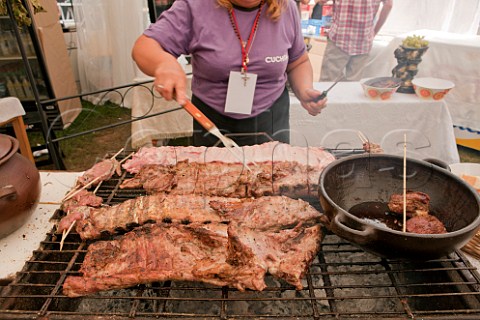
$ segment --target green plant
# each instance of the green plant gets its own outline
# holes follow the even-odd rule
[[[10,2],[12,6],[12,10],[18,25],[20,26],[30,26],[31,22],[31,18],[22,0],[0,0],[0,15],[6,16],[8,14],[6,1]],[[38,0],[25,0],[25,3],[30,3],[33,8],[34,13],[43,12],[45,11]]]
[[[428,45],[428,41],[424,40],[424,36],[414,35],[410,36],[408,36],[403,40],[402,44],[404,47],[413,48],[418,48],[427,47]]]

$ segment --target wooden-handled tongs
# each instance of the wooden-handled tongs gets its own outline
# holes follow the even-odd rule
[[[210,133],[217,137],[223,144],[227,149],[227,150],[231,152],[233,156],[243,164],[245,168],[251,171],[247,164],[242,148],[237,145],[231,138],[227,137],[220,132],[216,125],[205,116],[191,101],[187,99],[183,107],[190,115]]]

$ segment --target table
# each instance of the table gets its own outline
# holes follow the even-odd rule
[[[395,49],[399,46],[404,38],[412,34],[423,36],[429,41],[429,49],[423,56],[421,62],[418,67],[419,71],[416,77],[435,77],[452,80],[456,86],[445,98],[448,104],[454,125],[480,131],[480,110],[478,106],[480,102],[480,35],[464,35],[423,29],[395,36],[385,48],[377,51],[372,56],[363,73],[363,77],[391,76],[391,71],[397,64],[394,54]]]
[[[41,171],[40,174],[42,189],[39,202],[35,210],[22,227],[21,227],[6,237],[0,239],[0,279],[14,278],[16,272],[20,271],[23,267],[26,261],[31,257],[34,250],[38,249],[40,242],[44,240],[47,234],[55,224],[51,219],[54,213],[60,206],[61,200],[64,196],[73,186],[77,177],[84,172],[48,171]]]
[[[363,90],[359,82],[340,82],[328,93],[328,106],[316,117],[310,116],[295,97],[291,96],[290,124],[291,128],[291,144],[303,146],[321,146],[334,149],[359,149],[363,146],[357,135],[358,130],[362,131],[371,142],[380,143],[386,153],[403,156],[403,147],[404,133],[407,133],[407,156],[418,159],[433,158],[450,163],[459,163],[459,156],[455,141],[452,120],[447,105],[445,101],[429,101],[421,100],[416,95],[396,93],[388,100],[372,100],[364,96]],[[329,87],[332,82],[316,82],[313,87],[321,91]]]

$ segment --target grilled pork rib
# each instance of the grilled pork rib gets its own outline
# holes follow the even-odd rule
[[[184,161],[171,166],[157,165],[146,165],[131,179],[125,180],[120,187],[125,188],[142,188],[149,193],[165,192],[171,194],[199,194],[203,195],[245,198],[246,197],[258,197],[270,195],[286,195],[292,197],[301,197],[316,196],[319,178],[321,171],[315,170],[309,167],[293,161],[285,162],[260,162],[251,167],[252,171],[247,171],[241,163],[210,162],[206,163],[191,163]]]
[[[276,277],[282,279],[295,286],[299,290],[303,288],[301,281],[308,267],[313,260],[320,247],[321,237],[321,231],[319,225],[307,228],[299,226],[293,229],[287,229],[272,231],[266,231],[260,232],[256,229],[246,228],[244,224],[239,225],[233,224],[228,228],[229,242],[229,251],[228,262],[233,265],[242,265],[251,264],[252,259],[257,264],[265,267],[267,272]]]
[[[96,242],[90,245],[80,271],[83,276],[68,276],[63,284],[63,293],[70,297],[77,297],[105,290],[126,288],[134,285],[166,280],[199,281],[220,286],[230,286],[242,291],[246,289],[262,290],[266,287],[264,277],[267,271],[301,289],[302,285],[300,280],[313,256],[317,253],[321,237],[320,228],[316,226],[305,229],[298,228],[285,230],[264,232],[238,226],[228,232],[225,224],[211,223],[186,225],[176,224],[154,224],[140,227],[128,233],[117,240]],[[260,238],[257,244],[256,237]]]
[[[212,162],[236,163],[239,161],[226,148],[220,147],[198,147],[188,146],[184,147],[172,146],[164,146],[160,147],[143,147],[133,155],[131,159],[128,160],[121,166],[130,173],[138,173],[145,165],[174,165],[179,162],[183,161],[187,161],[191,163],[197,162],[201,163]],[[331,162],[335,160],[334,156],[320,147],[305,147],[293,146],[289,144],[274,141],[257,145],[241,147],[244,153],[245,159],[260,162],[294,161],[312,167],[316,171],[321,171]]]
[[[63,286],[63,293],[70,297],[76,297],[100,291],[130,287],[134,285],[159,281],[171,280],[200,281],[220,286],[231,285],[240,289],[249,288],[256,290],[264,289],[263,275],[257,276],[255,270],[242,270],[243,273],[250,272],[250,276],[243,276],[237,280],[233,271],[222,279],[218,277],[210,277],[202,278],[194,274],[197,264],[205,260],[224,264],[226,269],[233,268],[225,263],[227,250],[227,226],[222,224],[192,225],[164,224],[156,224],[139,228],[124,235],[118,240],[96,242],[90,245],[80,271],[84,277],[71,276],[67,277]],[[244,284],[243,280],[251,281]]]
[[[103,232],[113,234],[120,229],[127,229],[131,226],[136,226],[151,222],[175,222],[182,223],[243,221],[246,226],[266,229],[293,226],[299,223],[318,223],[321,215],[318,211],[303,200],[297,200],[282,196],[277,196],[257,198],[246,198],[242,199],[232,198],[197,196],[176,196],[160,194],[142,196],[128,200],[116,206],[99,208],[99,209],[84,207],[78,210],[81,214],[76,211],[61,220],[58,231],[61,232],[60,226],[67,227],[77,219],[76,230],[83,240],[99,238]]]

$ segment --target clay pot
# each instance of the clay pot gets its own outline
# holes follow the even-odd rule
[[[39,201],[41,189],[41,184],[39,172],[33,163],[17,152],[20,145],[16,139],[8,135],[0,134],[0,238],[5,237],[22,226],[34,211]]]

